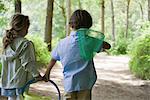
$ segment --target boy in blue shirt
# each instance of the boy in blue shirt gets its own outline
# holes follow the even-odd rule
[[[43,78],[46,81],[50,80],[49,79],[49,75],[51,70],[55,64],[57,60],[61,62],[63,66],[64,84],[64,88],[65,92],[64,96],[64,100],[91,100],[91,92],[92,88],[96,81],[97,77],[95,68],[94,64],[93,59],[89,60],[85,60],[80,56],[78,42],[78,38],[76,30],[80,29],[81,28],[87,28],[89,29],[92,25],[92,18],[90,14],[85,10],[76,10],[71,16],[69,24],[72,29],[70,35],[60,41],[56,47],[52,52],[52,54],[51,52],[52,58],[49,64],[45,74]],[[110,48],[110,45],[106,42],[104,42],[103,48],[108,49]]]

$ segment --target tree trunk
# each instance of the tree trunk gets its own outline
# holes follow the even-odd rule
[[[66,29],[66,36],[70,34],[70,29],[69,22],[71,14],[71,0],[66,0],[66,6],[67,12],[66,10],[67,16]]]
[[[64,21],[66,24],[66,19],[67,19],[66,15],[66,11],[64,10],[66,10],[64,6],[64,2],[65,4],[64,0],[62,0],[62,2],[60,6],[55,0],[55,5],[56,3],[58,7],[59,5],[60,10],[61,9],[63,17],[64,17]],[[65,28],[66,30],[66,25]]]
[[[66,13],[64,5],[64,2],[65,4],[64,0],[63,0],[61,10],[62,8],[62,14],[64,18],[66,24]]]
[[[128,38],[128,30],[129,18],[129,12],[130,0],[127,0],[127,5],[126,18],[126,32],[125,37]]]
[[[143,18],[144,14],[142,5],[139,1],[139,5],[141,10],[142,21],[144,18],[144,16]]]
[[[115,43],[115,24],[114,13],[114,9],[113,0],[111,0],[111,6],[112,18],[112,38]]]
[[[79,0],[78,0],[79,8],[80,9],[82,9],[81,1]]]
[[[150,21],[150,0],[148,0],[148,21]]]
[[[20,14],[21,12],[21,0],[15,0],[15,13],[19,12]]]
[[[52,35],[52,25],[53,11],[53,4],[54,0],[48,0],[47,3],[47,11],[46,20],[45,33],[45,42],[46,42],[48,46],[48,50],[51,51],[51,47]]]
[[[105,31],[104,27],[105,29],[105,25],[104,20],[105,20],[104,15],[105,6],[103,5],[105,4],[104,0],[102,0],[101,3],[101,32],[104,33]]]

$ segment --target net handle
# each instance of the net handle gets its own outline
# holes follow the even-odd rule
[[[22,92],[23,90],[22,94],[24,92],[27,87],[31,84],[38,82],[39,81],[35,80],[35,78],[30,80],[22,87]],[[59,89],[55,82],[51,80],[49,80],[50,83],[54,85],[57,90],[59,97],[58,95],[58,100],[61,100],[61,94]]]

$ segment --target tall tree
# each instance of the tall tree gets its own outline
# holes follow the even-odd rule
[[[65,5],[64,2],[65,4],[64,0],[62,0],[61,4],[59,4],[55,1],[56,4],[58,5],[62,12],[62,14],[65,20],[65,24],[66,22],[66,11],[64,10],[66,10],[64,6]]]
[[[128,31],[129,21],[129,12],[130,0],[127,0],[127,4],[126,17],[126,32],[125,36],[127,39],[128,35]]]
[[[69,35],[70,33],[69,20],[70,20],[71,12],[71,0],[66,0],[66,8],[67,12],[66,10],[67,15],[66,28],[66,35]]]
[[[101,32],[104,33],[105,31],[105,25],[104,21],[105,23],[104,19],[105,20],[104,16],[105,12],[105,4],[104,6],[105,2],[104,0],[101,0]]]
[[[15,0],[15,14],[17,12],[21,13],[21,0]]]
[[[66,19],[67,19],[66,15],[66,11],[64,10],[66,10],[64,4],[65,6],[64,2],[65,4],[64,0],[62,0],[62,2],[60,4],[55,1],[54,1],[56,5],[57,3],[57,6],[61,9],[63,17],[64,17],[64,21],[66,24]],[[66,29],[66,26],[65,27]]]
[[[79,0],[78,0],[79,8],[82,9],[81,1]]]
[[[138,3],[140,7],[142,19],[143,21],[144,17],[143,18],[144,15],[143,8],[141,3],[139,1]]]
[[[6,16],[0,16],[0,28],[1,26],[0,32],[1,32],[3,25],[4,27],[7,23],[6,18],[5,20]],[[4,13],[9,9],[6,9],[6,5],[4,5],[4,3],[0,0],[0,14],[4,15],[2,14]]]
[[[114,42],[115,40],[115,24],[114,13],[114,9],[113,0],[111,0],[111,6],[112,18],[112,38]]]
[[[148,0],[148,19],[150,22],[150,0]]]
[[[46,42],[48,46],[48,50],[51,51],[51,47],[52,35],[52,25],[53,11],[53,6],[54,0],[48,0],[47,3],[47,11],[46,20],[45,33],[45,42]]]

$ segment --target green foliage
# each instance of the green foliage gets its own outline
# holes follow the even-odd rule
[[[2,52],[2,48],[3,50],[2,45],[2,38],[0,36],[0,43],[1,41],[0,46],[0,55]]]
[[[142,23],[142,25],[139,31],[139,33],[140,35],[149,33],[150,31],[150,21],[145,21],[147,22]]]
[[[140,36],[139,38],[135,39],[133,43],[132,43],[130,47],[132,47],[129,52],[131,56],[131,59],[129,64],[130,66],[131,71],[138,77],[139,77],[143,79],[150,79],[150,34],[145,34],[147,35]]]
[[[128,40],[124,38],[122,39],[117,40],[117,41],[112,47],[109,51],[110,53],[114,55],[117,55],[124,54],[122,55],[127,54]]]
[[[0,17],[0,25],[1,27],[7,24],[7,20],[6,22],[7,19],[1,16]]]
[[[7,10],[7,9],[2,1],[0,0],[0,25],[2,29],[3,27],[3,26],[7,24],[6,18],[3,16],[4,14]],[[0,28],[0,33],[1,33],[0,36],[2,34],[1,31],[2,32]]]
[[[149,21],[145,21],[145,22],[138,23],[141,24],[137,26],[137,30],[134,30],[133,33],[133,37],[131,38],[136,38],[142,35],[142,34],[146,34],[150,32],[150,22]]]
[[[0,73],[1,75],[2,64],[0,62]]]
[[[35,47],[36,56],[37,60],[40,64],[44,64],[44,65],[48,63],[50,59],[50,54],[47,48],[46,42],[45,44],[44,41],[40,36],[36,35],[28,35],[27,38],[33,42]]]
[[[130,4],[129,11],[130,9],[129,15],[129,19],[128,40],[123,39],[125,37],[126,25],[126,4],[128,3],[123,0],[117,0],[112,3],[114,3],[115,33],[115,37],[117,41],[115,42],[115,46],[112,46],[112,49],[109,51],[113,54],[126,54],[126,50],[128,43],[128,41],[133,39],[141,35],[142,31],[148,30],[147,29],[147,25],[150,25],[150,24],[143,24],[147,19],[147,13],[141,13],[143,12],[147,12],[147,2],[144,0],[145,1],[139,0],[133,0]],[[42,38],[44,35],[45,24],[46,18],[47,0],[22,0],[22,13],[29,16],[30,20],[30,26],[29,33],[35,34],[36,33],[41,33],[39,34]],[[53,31],[52,29],[53,35],[53,40],[56,39],[55,41],[59,40],[60,38],[64,38],[66,33],[65,31],[66,21],[66,0],[56,0],[54,1],[53,22]],[[91,15],[93,19],[93,24],[92,29],[100,31],[101,24],[100,22],[101,10],[100,12],[101,6],[101,0],[89,0],[91,1],[85,0],[80,0],[82,8],[83,9],[87,10]],[[0,5],[0,13],[2,9],[7,7],[7,12],[6,10],[5,14],[1,14],[0,19],[0,26],[1,26],[0,30],[0,34],[2,37],[3,28],[5,29],[6,24],[8,24],[8,18],[14,14],[14,4],[13,0],[1,0]],[[106,41],[109,41],[109,43],[113,42],[111,36],[112,38],[111,30],[112,32],[112,20],[111,3],[109,0],[105,0],[105,31]],[[79,4],[78,0],[72,0],[71,2],[71,6],[72,12],[76,11],[74,10],[79,9]],[[140,4],[142,6],[142,10],[140,6]],[[51,44],[54,45],[56,44]]]
[[[5,12],[3,11],[7,11],[6,10],[5,6],[2,1],[0,1],[0,13]]]

